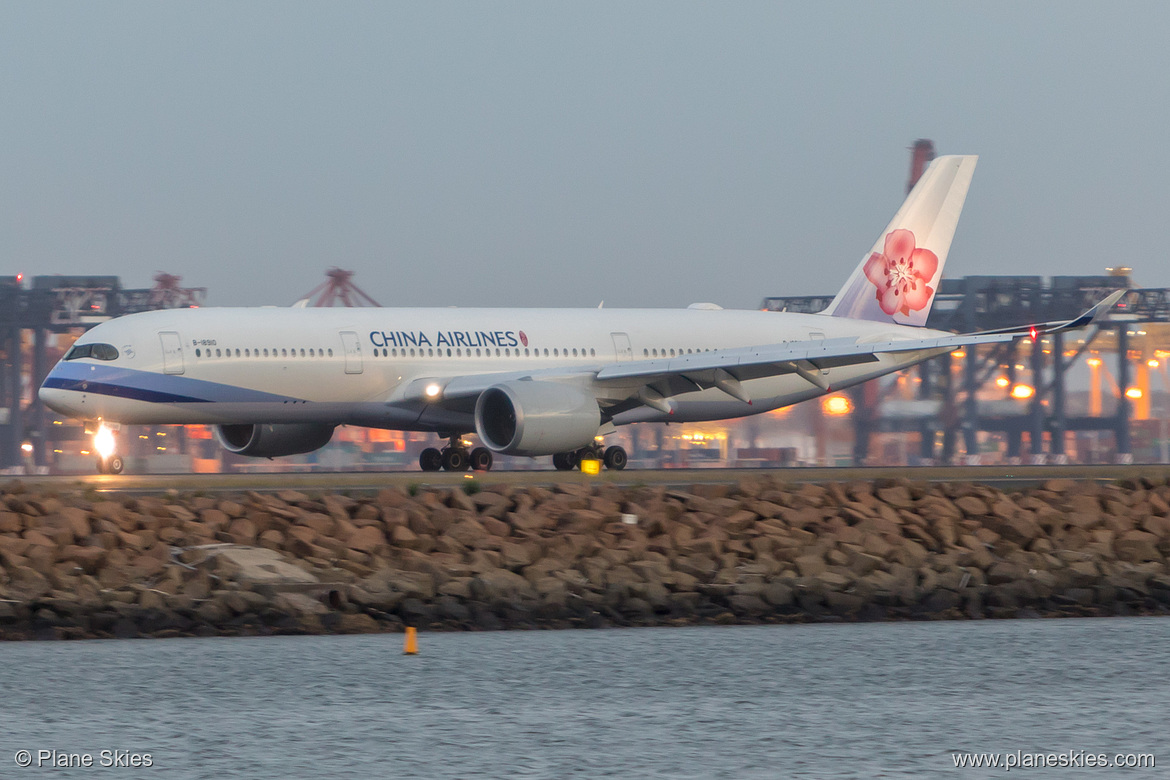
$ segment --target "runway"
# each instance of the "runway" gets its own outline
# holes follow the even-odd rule
[[[24,476],[0,478],[0,487],[10,490],[15,482],[38,492],[88,491],[123,494],[272,492],[294,490],[316,493],[341,492],[356,494],[376,492],[385,488],[448,487],[473,483],[481,487],[500,485],[533,486],[608,484],[624,486],[661,485],[680,489],[693,484],[733,484],[752,477],[773,476],[795,484],[864,481],[903,478],[927,483],[974,482],[1005,489],[1031,488],[1051,479],[1106,482],[1145,478],[1164,483],[1170,475],[1170,466],[1162,464],[1137,465],[959,466],[914,468],[900,467],[749,469],[683,469],[604,471],[595,477],[574,471],[536,470],[452,473],[438,472],[335,472],[287,473]]]

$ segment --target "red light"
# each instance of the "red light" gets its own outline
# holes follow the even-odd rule
[[[1030,330],[1031,340],[1035,341],[1037,337],[1037,329],[1033,326]]]
[[[19,273],[16,275],[16,279],[17,283],[22,283],[23,279],[23,273]]]

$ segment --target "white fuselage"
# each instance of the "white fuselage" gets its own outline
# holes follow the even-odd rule
[[[910,339],[949,335],[919,328],[825,316],[740,310],[400,308],[396,309],[208,308],[156,311],[122,317],[94,327],[77,342],[112,345],[118,350],[116,359],[79,358],[57,363],[39,395],[49,407],[69,416],[131,424],[329,423],[411,430],[469,432],[470,413],[402,398],[404,389],[419,380],[538,371],[542,379],[580,384],[594,392],[602,408],[615,407],[612,423],[713,420],[762,412],[823,394],[825,390],[792,373],[744,381],[750,404],[712,387],[677,394],[670,414],[646,405],[615,406],[640,384],[599,383],[592,376],[601,367],[618,363],[754,346],[846,338],[868,341]],[[819,372],[834,391],[921,362],[942,350],[879,355],[877,361]]]

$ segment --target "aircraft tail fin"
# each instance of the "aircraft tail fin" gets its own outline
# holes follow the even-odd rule
[[[889,224],[822,315],[919,326],[925,326],[978,158],[972,156],[944,156],[935,159],[925,171]]]

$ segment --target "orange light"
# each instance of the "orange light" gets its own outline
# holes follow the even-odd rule
[[[966,357],[966,351],[959,349],[961,350],[956,350],[951,353],[953,358],[960,359]]]
[[[1137,387],[1129,387],[1125,393],[1126,397],[1135,400],[1142,398],[1143,394],[1142,390]]]
[[[1010,384],[1010,380],[1005,376],[1000,376],[996,378],[995,383],[999,388],[1006,388]]]
[[[1101,359],[1096,357],[1091,357],[1087,359],[1087,364],[1093,367],[1097,367],[1101,365]]]
[[[1032,397],[1035,391],[1033,387],[1023,384],[1017,384],[1012,389],[1010,395],[1017,400],[1025,400]]]
[[[1147,361],[1147,366],[1151,368],[1157,368],[1160,366],[1160,362],[1156,359],[1151,359]]]
[[[849,414],[852,410],[852,405],[849,399],[844,396],[835,395],[826,397],[823,401],[822,406],[824,413],[833,416],[839,416]]]

